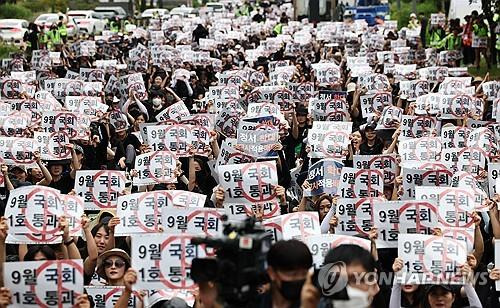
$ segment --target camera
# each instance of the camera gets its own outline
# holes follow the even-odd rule
[[[205,245],[205,248],[211,248],[215,250],[216,258],[195,258],[192,262],[190,277],[197,283],[212,281],[217,285],[218,302],[225,307],[254,307],[257,294],[257,288],[268,281],[267,272],[267,254],[271,245],[271,235],[261,226],[256,224],[255,217],[250,217],[240,223],[228,222],[227,216],[223,215],[221,219],[224,223],[223,236],[219,238],[192,238],[191,243],[195,245]]]

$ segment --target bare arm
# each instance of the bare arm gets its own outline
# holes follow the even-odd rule
[[[36,184],[39,185],[48,186],[52,181],[52,176],[49,171],[46,167],[41,161],[39,152],[35,152],[35,158],[36,162],[42,173],[44,177],[44,179],[43,179]]]
[[[3,272],[3,266],[6,259],[6,246],[5,242],[7,235],[8,229],[8,225],[6,221],[6,218],[2,216],[1,218],[0,216],[0,287],[4,287]]]
[[[73,145],[70,146],[71,152],[71,163],[72,169],[70,173],[71,178],[74,179],[75,179],[76,175],[76,172],[81,169],[81,164],[78,159],[76,152],[74,149]]]
[[[9,176],[8,172],[8,168],[6,165],[2,165],[1,167],[1,171],[4,177],[5,187],[6,185],[7,190],[12,191],[10,190],[14,190],[14,188]]]
[[[196,186],[196,174],[194,166],[194,153],[189,159],[189,176],[188,189],[189,191],[193,191]]]

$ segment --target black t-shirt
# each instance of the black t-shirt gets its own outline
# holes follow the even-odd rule
[[[71,178],[70,174],[71,173],[67,172],[62,175],[62,176],[60,180],[56,182],[54,180],[49,184],[49,188],[50,187],[60,190],[62,194],[67,194],[73,189],[74,189],[75,180]]]
[[[384,146],[383,141],[378,139],[373,146],[370,146],[365,142],[361,144],[359,149],[360,151],[360,155],[375,155],[382,154]]]

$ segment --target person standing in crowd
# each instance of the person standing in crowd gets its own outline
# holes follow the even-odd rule
[[[467,14],[464,18],[466,22],[463,26],[462,42],[463,50],[463,63],[468,66],[473,64],[475,63],[474,58],[474,51],[472,47],[473,33],[473,27],[472,16]]]
[[[482,14],[477,17],[473,26],[473,38],[481,39],[483,43],[486,42],[486,46],[479,46],[474,48],[475,56],[475,65],[478,70],[480,66],[481,55],[483,55],[485,61],[489,70],[490,68],[490,60],[488,56],[488,42],[489,32],[488,25],[484,21],[484,17]]]
[[[27,46],[27,52],[29,56],[33,51],[34,50],[38,50],[39,48],[39,40],[40,32],[37,25],[35,23],[31,22],[28,27],[28,31],[24,33],[23,41],[26,42]]]
[[[62,42],[65,44],[67,43],[67,38],[68,34],[67,29],[67,21],[66,21],[64,16],[60,15],[62,16],[59,16],[59,21],[57,27],[59,31]]]
[[[411,13],[409,22],[408,27],[411,30],[420,30],[421,25],[420,24],[419,20],[417,19],[417,15],[415,13]]]

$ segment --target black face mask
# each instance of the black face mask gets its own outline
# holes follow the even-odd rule
[[[301,280],[285,281],[281,281],[281,286],[279,290],[282,296],[286,299],[290,301],[296,301],[300,300],[301,292],[302,287],[305,282],[305,278]]]

